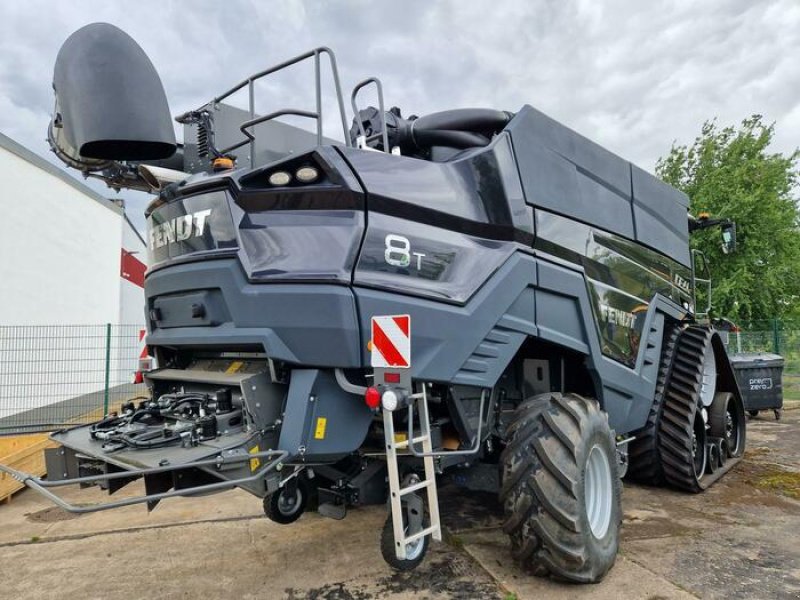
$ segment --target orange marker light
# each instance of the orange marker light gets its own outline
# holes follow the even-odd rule
[[[232,169],[234,168],[234,162],[231,158],[225,157],[218,157],[212,162],[212,167],[215,172],[220,171]]]

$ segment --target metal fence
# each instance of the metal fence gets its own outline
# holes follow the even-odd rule
[[[0,435],[15,433],[51,430],[60,427],[96,420],[127,400],[143,394],[146,387],[132,383],[143,344],[143,328],[139,325],[104,324],[100,325],[9,326],[0,326]]]
[[[730,353],[754,352],[767,352],[780,355],[784,358],[785,364],[784,371],[791,375],[800,375],[800,321],[772,319],[771,320],[747,322],[738,324],[739,331],[733,331],[728,334],[727,348]]]

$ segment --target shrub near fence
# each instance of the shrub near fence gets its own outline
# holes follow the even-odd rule
[[[144,393],[144,385],[133,385],[133,379],[142,345],[140,341],[141,325],[104,324],[100,325],[9,326],[0,326],[0,434],[51,430],[57,427],[95,420],[125,400]]]

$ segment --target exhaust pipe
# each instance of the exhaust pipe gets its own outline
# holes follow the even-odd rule
[[[166,96],[160,78],[146,54],[132,38],[115,26],[104,23],[95,23],[79,29],[64,42],[56,59],[53,84],[57,103],[47,136],[55,152],[67,165],[86,170],[99,170],[110,161],[136,161],[165,159],[173,155],[176,149],[176,140]]]
[[[151,189],[155,193],[160,191],[169,184],[180,182],[191,175],[185,172],[156,166],[141,164],[138,168],[139,175],[142,179]]]

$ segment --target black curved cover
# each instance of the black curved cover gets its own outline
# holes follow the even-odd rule
[[[150,160],[167,158],[175,152],[176,142],[167,100],[160,78],[146,54],[132,38],[115,26],[105,23],[94,23],[79,29],[64,42],[57,57],[54,72],[54,87],[65,138],[83,157],[112,160]]]

